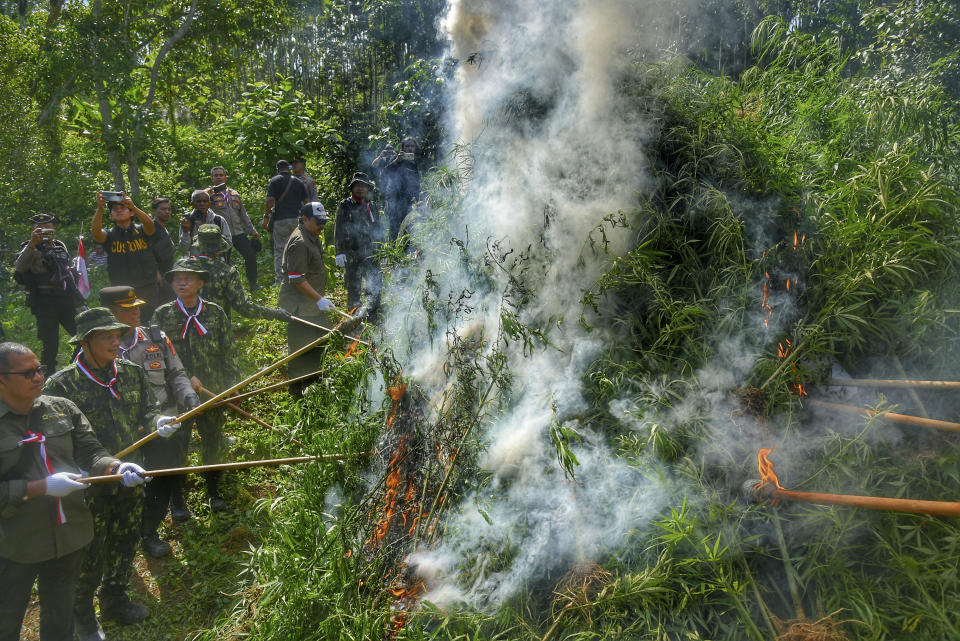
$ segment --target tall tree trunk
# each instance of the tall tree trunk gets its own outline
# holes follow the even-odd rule
[[[132,198],[138,201],[140,197],[139,172],[138,159],[139,151],[132,145],[127,151],[126,157],[127,161],[127,173],[130,189],[130,194]]]

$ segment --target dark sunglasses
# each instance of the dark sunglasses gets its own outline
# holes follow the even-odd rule
[[[20,375],[25,379],[30,380],[34,378],[38,373],[45,376],[46,370],[45,366],[41,366],[29,370],[19,371],[4,372],[0,372],[0,375]]]

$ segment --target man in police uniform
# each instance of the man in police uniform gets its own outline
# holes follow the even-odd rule
[[[238,192],[227,186],[228,177],[223,166],[215,166],[211,169],[210,178],[212,186],[206,190],[211,198],[210,208],[225,219],[232,233],[231,243],[241,256],[244,262],[246,275],[251,292],[260,288],[257,283],[258,274],[257,255],[260,245],[259,234],[254,227]]]
[[[77,290],[75,276],[70,265],[70,257],[66,245],[61,241],[54,238],[59,219],[51,214],[38,214],[27,219],[34,224],[30,240],[22,244],[15,262],[15,280],[26,289],[28,305],[36,319],[37,336],[42,345],[41,361],[47,373],[53,373],[57,368],[57,358],[60,340],[59,329],[61,325],[72,335],[75,331],[74,317],[84,301]]]
[[[302,205],[298,227],[292,232],[283,252],[282,267],[284,278],[278,297],[278,304],[292,315],[319,325],[327,326],[325,312],[335,309],[333,303],[325,297],[326,269],[323,258],[322,230],[328,218],[323,205],[317,201]],[[288,355],[323,335],[323,331],[292,320],[288,325]],[[288,375],[292,378],[318,370],[325,350],[319,346],[287,364]],[[289,387],[289,393],[295,397],[301,396],[304,388],[308,383],[296,383]]]
[[[140,308],[146,303],[137,298],[133,288],[125,286],[103,288],[99,293],[100,303],[111,311],[119,322],[131,327],[120,338],[120,356],[141,366],[145,371],[150,390],[164,415],[177,415],[201,404],[198,396],[192,387],[181,362],[167,336],[155,325],[141,326]],[[143,549],[152,557],[159,558],[171,553],[170,545],[159,538],[157,531],[167,512],[168,503],[174,520],[183,521],[190,519],[183,492],[185,476],[180,475],[157,477],[145,489],[142,530]],[[171,438],[154,440],[143,446],[145,465],[148,469],[161,469],[186,466],[190,429],[181,429]]]
[[[215,225],[201,225],[191,251],[202,267],[210,276],[203,288],[204,299],[216,303],[222,307],[229,318],[233,310],[245,317],[251,318],[255,317],[278,320],[286,322],[290,320],[290,314],[282,309],[269,308],[251,301],[242,285],[240,276],[236,268],[223,260],[222,256],[230,249],[231,245],[222,235],[220,229]]]
[[[82,469],[93,475],[122,474],[124,484],[143,484],[142,468],[131,463],[122,463],[108,454],[93,434],[90,424],[74,403],[66,399],[42,395],[43,372],[38,359],[26,346],[12,342],[0,343],[0,533],[0,641],[17,641],[34,582],[38,580],[40,604],[40,641],[61,641],[73,639],[75,629],[73,611],[76,581],[84,556],[84,549],[93,536],[93,520],[83,497],[86,485],[78,481]],[[91,638],[82,632],[81,639]]]
[[[111,451],[119,451],[156,429],[161,437],[171,437],[179,426],[169,417],[159,415],[142,368],[131,362],[118,357],[121,335],[131,328],[118,322],[108,309],[96,306],[76,316],[77,332],[69,341],[80,345],[81,351],[73,363],[52,376],[43,388],[46,393],[71,399],[89,420],[99,441]],[[133,603],[127,594],[135,551],[140,538],[142,492],[139,487],[120,487],[104,484],[89,491],[89,506],[94,518],[94,537],[88,547],[78,582],[74,611],[78,624],[85,628],[95,621],[92,597],[103,579],[99,594],[101,617],[125,624],[140,623],[147,615],[146,607]],[[141,456],[138,450],[130,455],[139,465]]]

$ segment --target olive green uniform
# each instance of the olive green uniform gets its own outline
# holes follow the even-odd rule
[[[284,249],[282,260],[283,281],[278,296],[278,304],[293,315],[316,324],[329,327],[325,313],[318,309],[315,301],[297,288],[296,283],[307,281],[319,295],[324,296],[327,276],[323,253],[322,236],[316,236],[306,231],[302,222],[291,234]],[[292,320],[288,325],[288,355],[322,336],[323,331]],[[319,369],[324,353],[323,347],[319,347],[289,362],[287,366],[288,374],[291,378],[307,374]]]
[[[41,602],[40,627],[42,639],[72,638],[75,581],[83,556],[83,548],[93,539],[94,523],[81,490],[58,499],[47,495],[26,500],[28,482],[46,478],[51,472],[44,462],[39,443],[22,443],[31,433],[43,436],[43,449],[54,472],[79,472],[84,470],[93,475],[102,475],[117,460],[108,454],[97,440],[88,421],[75,404],[66,399],[43,395],[36,399],[27,414],[17,414],[0,401],[0,587],[0,640],[19,640],[22,620],[34,581],[38,577]]]
[[[209,272],[210,277],[203,286],[203,295],[204,299],[215,303],[223,308],[229,318],[233,309],[242,316],[249,318],[257,317],[284,321],[288,320],[287,314],[280,310],[264,306],[250,300],[242,284],[241,278],[236,268],[218,257],[204,253],[198,244],[194,243],[191,251],[205,270]]]
[[[100,443],[110,451],[120,451],[155,429],[158,413],[143,369],[134,363],[118,358],[104,368],[95,369],[88,365],[82,353],[78,359],[48,379],[43,389],[46,393],[71,399],[89,420]],[[88,492],[89,505],[94,521],[94,536],[88,548],[77,584],[75,610],[78,614],[89,611],[97,586],[101,584],[100,601],[124,598],[129,587],[133,558],[139,541],[142,504],[142,486],[128,487],[113,483],[100,485]],[[139,464],[142,454],[138,451],[127,457]],[[97,379],[93,381],[83,370]]]

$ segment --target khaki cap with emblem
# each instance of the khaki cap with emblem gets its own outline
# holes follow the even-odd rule
[[[68,340],[72,344],[76,344],[86,339],[89,334],[95,331],[106,331],[121,330],[125,331],[132,328],[128,325],[118,322],[111,311],[105,307],[95,307],[79,313],[75,318],[77,330],[75,335]]]
[[[102,288],[99,293],[100,305],[107,307],[112,307],[131,308],[146,305],[146,301],[142,300],[137,297],[133,288],[129,286],[113,286]]]

